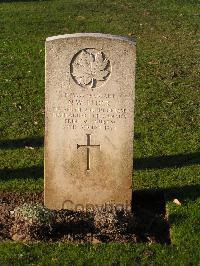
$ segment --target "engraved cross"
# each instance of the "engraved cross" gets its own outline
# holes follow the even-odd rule
[[[100,149],[100,145],[91,145],[91,134],[86,134],[87,138],[87,144],[85,145],[81,145],[77,144],[77,149],[79,149],[81,147],[86,147],[87,149],[87,170],[90,170],[90,148],[92,148],[99,147]]]

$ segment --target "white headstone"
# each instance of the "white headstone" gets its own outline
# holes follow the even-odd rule
[[[45,205],[50,208],[55,209],[67,208],[72,209],[85,209],[89,206],[100,206],[106,204],[121,205],[125,208],[130,207],[132,195],[133,143],[134,95],[135,71],[135,44],[132,39],[104,34],[90,33],[92,34],[69,34],[47,38],[46,43],[46,94],[45,99],[46,103],[45,120]]]

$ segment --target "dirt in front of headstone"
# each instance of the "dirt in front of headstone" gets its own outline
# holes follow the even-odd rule
[[[91,243],[95,244],[100,243],[118,242],[125,243],[131,242],[136,243],[140,242],[170,244],[169,227],[166,217],[164,195],[160,192],[137,191],[133,195],[133,201],[132,212],[122,210],[102,208],[91,212],[87,212],[64,210],[50,212],[51,216],[48,216],[48,222],[51,217],[51,222],[45,223],[44,218],[42,222],[29,216],[37,214],[36,209],[39,208],[39,214],[43,218],[42,207],[35,207],[43,204],[43,193],[35,194],[31,193],[27,194],[6,192],[0,192],[0,241],[6,240],[27,241],[38,241],[42,240],[49,241],[60,241],[70,243]],[[24,208],[23,211],[29,217],[16,216],[16,210],[22,210],[19,208]],[[34,209],[27,211],[29,206]]]

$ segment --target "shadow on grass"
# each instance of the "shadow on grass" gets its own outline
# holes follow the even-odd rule
[[[136,170],[155,169],[159,169],[175,167],[182,167],[196,164],[200,164],[200,152],[194,152],[196,153],[183,154],[171,155],[159,156],[155,157],[139,158],[135,158],[134,161],[134,169]]]
[[[166,202],[171,202],[175,199],[178,199],[183,205],[185,200],[194,200],[200,197],[200,185],[196,184],[197,185],[187,185],[180,187],[171,187],[163,189],[156,189],[148,190],[150,189],[143,190],[139,190],[133,191],[132,199],[133,199],[132,205],[132,209],[134,213],[140,217],[146,213],[156,217],[163,214],[166,218]],[[178,212],[170,214],[169,213],[168,220],[169,223],[158,223],[158,226],[154,226],[154,230],[159,230],[154,232],[154,235],[157,235],[158,238],[161,232],[161,237],[165,236],[165,239],[168,239],[168,243],[170,243],[169,226],[173,224],[179,225],[183,223],[189,217],[183,213],[176,213]],[[142,219],[145,221],[146,221],[146,219]]]
[[[169,244],[171,243],[170,239],[169,226],[166,216],[166,207],[164,193],[161,191],[137,190],[139,191],[133,191],[132,202],[132,210],[134,214],[137,221],[137,225],[136,228],[142,240],[145,235],[154,236],[156,242],[164,244]]]
[[[159,202],[163,201],[162,200],[163,195],[165,197],[165,201],[172,201],[175,199],[177,199],[181,201],[188,199],[190,200],[194,200],[200,197],[200,185],[198,184],[193,184],[195,185],[176,186],[167,188],[155,189],[148,189],[133,191],[133,200],[136,194],[137,197],[143,198],[144,199],[139,201],[142,202],[149,201],[149,204],[151,204],[151,201],[155,198]]]
[[[134,170],[156,169],[159,169],[175,167],[182,167],[190,165],[199,164],[200,164],[200,152],[196,152],[192,153],[185,154],[167,155],[153,157],[139,158],[134,158]],[[5,140],[0,141],[0,149],[6,149],[25,148],[26,146],[30,147],[29,146],[36,148],[43,147],[44,145],[44,138],[42,137],[31,137],[33,138],[29,138]],[[136,138],[139,138],[140,136],[136,134]]]
[[[3,181],[8,181],[8,180],[17,178],[18,179],[31,179],[29,178],[36,180],[44,176],[43,166],[33,166],[31,167],[22,168],[14,169],[0,169],[0,180]]]
[[[36,148],[42,147],[44,144],[44,138],[42,137],[32,137],[32,138],[14,139],[8,140],[4,140],[0,141],[0,149],[8,149],[25,148],[26,146],[30,147],[29,146]]]
[[[171,201],[176,198],[181,201],[188,199],[191,200],[196,200],[199,196],[200,198],[200,185],[198,184],[194,184],[196,185],[188,185],[177,187],[173,187],[162,189],[163,193],[164,191],[166,201]]]
[[[134,159],[134,169],[137,170],[154,169],[158,169],[174,167],[182,167],[190,165],[199,164],[200,162],[200,152],[194,152],[196,153],[185,154],[181,154],[165,156],[150,157],[144,158]],[[30,179],[28,178],[37,179],[42,177],[44,173],[43,166],[31,166],[33,167],[28,167],[16,169],[7,169],[9,168],[0,169],[0,180],[8,180],[16,178],[23,179]],[[173,198],[185,199],[186,198],[194,199],[198,196],[200,196],[200,186],[196,185],[188,185],[181,187],[172,187],[167,189],[161,190],[165,193],[166,200],[170,200]],[[0,149],[9,149],[24,148],[27,146],[36,148],[43,147],[44,143],[44,137],[31,137],[33,138],[28,138],[8,140],[4,140],[0,141]]]

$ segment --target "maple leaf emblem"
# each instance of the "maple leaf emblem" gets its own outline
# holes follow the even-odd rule
[[[72,75],[79,85],[84,86],[88,86],[92,88],[96,87],[97,82],[106,80],[106,79],[110,74],[110,64],[109,60],[105,58],[105,55],[101,52],[96,52],[88,50],[84,49],[78,54],[73,63],[72,68]]]

